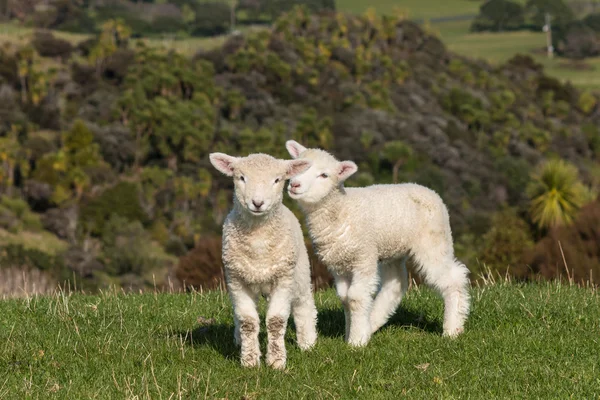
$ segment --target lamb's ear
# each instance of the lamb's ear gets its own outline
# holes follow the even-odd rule
[[[293,140],[288,140],[286,143],[286,148],[290,154],[294,159],[298,158],[300,154],[306,150],[308,149],[297,142]]]
[[[233,171],[234,165],[238,158],[230,156],[226,154],[222,153],[210,153],[209,157],[212,164],[217,170],[224,174],[228,176],[233,176]]]
[[[297,160],[293,160],[287,161],[286,180],[300,174],[308,170],[312,165],[312,161],[304,159]]]
[[[338,177],[341,182],[345,181],[348,178],[356,172],[357,172],[358,168],[356,164],[354,162],[350,161],[343,161],[339,163],[338,168]]]

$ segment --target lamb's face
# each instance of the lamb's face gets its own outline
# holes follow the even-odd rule
[[[319,149],[308,149],[294,141],[289,140],[286,144],[286,147],[293,158],[312,161],[312,165],[304,172],[292,178],[288,186],[288,193],[292,198],[304,203],[311,204],[318,203],[332,191],[342,185],[345,180],[357,171],[357,167],[355,163],[351,161],[338,161],[331,154]]]
[[[211,162],[216,169],[228,176],[233,176],[236,199],[240,206],[252,215],[259,216],[266,215],[282,201],[285,180],[310,168],[310,160],[279,160],[265,154],[253,154],[244,158],[233,157],[220,153],[211,153],[210,158]]]

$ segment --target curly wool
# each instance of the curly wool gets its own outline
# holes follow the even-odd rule
[[[454,258],[453,243],[447,208],[435,191],[413,183],[368,186],[361,188],[344,188],[343,181],[347,176],[340,178],[344,168],[357,169],[353,162],[338,162],[331,154],[319,149],[307,149],[294,142],[288,142],[288,149],[295,158],[312,160],[312,168],[290,180],[291,195],[297,199],[305,214],[310,234],[319,256],[334,276],[338,293],[343,303],[346,315],[346,338],[350,344],[361,346],[368,342],[372,333],[379,329],[395,311],[408,287],[408,280],[405,263],[406,257],[411,255],[425,281],[441,293],[445,302],[444,335],[455,336],[461,332],[469,309],[468,269]],[[311,177],[328,175],[327,179],[318,180]],[[311,192],[319,192],[323,195],[311,198]],[[371,297],[376,291],[379,283],[379,290],[374,301]]]
[[[289,161],[279,160],[267,155],[256,154],[243,158],[231,158],[231,176],[237,179],[234,200],[234,206],[224,222],[223,231],[223,258],[227,286],[234,308],[235,330],[234,335],[236,343],[241,345],[241,363],[245,366],[256,366],[260,364],[260,351],[258,336],[260,323],[257,309],[258,297],[262,294],[269,297],[266,320],[268,341],[267,354],[267,364],[278,369],[285,368],[286,354],[284,336],[290,312],[294,316],[299,347],[304,350],[312,347],[316,340],[316,312],[310,278],[310,264],[300,224],[292,212],[282,204],[284,179],[279,183],[273,183],[278,177],[287,178],[290,171]],[[254,215],[248,208],[257,197],[269,208],[262,215]],[[239,183],[242,175],[245,182]],[[211,161],[218,159],[211,155]],[[215,165],[220,170],[221,166]]]

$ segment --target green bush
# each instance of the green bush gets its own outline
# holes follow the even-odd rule
[[[589,14],[582,20],[584,24],[596,32],[600,33],[600,12]]]
[[[107,272],[113,275],[122,275],[132,273],[140,275],[159,267],[165,263],[161,260],[153,255],[153,245],[150,235],[144,229],[142,225],[139,221],[132,221],[113,213],[103,226],[102,233],[102,240],[104,245],[103,256],[103,260]]]
[[[210,36],[219,35],[225,33],[229,28],[231,17],[231,10],[229,4],[218,2],[204,2],[202,3],[198,3],[195,8],[196,14],[190,30],[193,35],[202,36]]]
[[[110,219],[112,215],[120,216],[129,221],[137,221],[146,222],[147,217],[140,204],[139,197],[139,191],[137,185],[127,182],[121,182],[103,192],[99,196],[92,199],[82,206],[80,218],[86,230],[96,235],[100,235],[103,232],[106,221]]]
[[[44,57],[60,57],[64,59],[69,58],[73,50],[71,43],[65,40],[57,38],[50,32],[44,31],[36,31],[32,40],[32,44],[39,54]]]
[[[486,264],[491,271],[499,273],[503,275],[509,270],[511,275],[523,275],[527,269],[523,261],[524,256],[533,246],[533,237],[528,225],[523,219],[518,216],[514,210],[508,209],[497,213],[493,216],[491,229],[483,235],[482,242],[482,246],[481,261]]]
[[[27,248],[20,244],[9,244],[4,246],[0,247],[0,268],[4,265],[10,266],[11,265],[26,266],[42,270],[51,272],[55,275],[62,273],[64,268],[64,262],[61,256],[54,256],[37,249],[31,248]]]

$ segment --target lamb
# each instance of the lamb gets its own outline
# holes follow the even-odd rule
[[[365,346],[375,332],[394,314],[409,284],[405,262],[408,256],[412,256],[418,271],[426,282],[441,293],[445,306],[443,329],[443,336],[454,337],[463,332],[470,305],[468,270],[465,265],[455,259],[448,211],[442,200],[434,191],[416,184],[375,185],[359,188],[344,188],[344,181],[358,170],[353,161],[339,161],[324,150],[307,148],[290,139],[285,145],[293,159],[312,160],[312,167],[291,179],[287,189],[290,197],[298,201],[305,215],[310,234],[319,257],[333,275],[337,292],[343,304],[346,320],[346,341],[353,346]]]
[[[253,154],[243,158],[230,156],[222,153],[212,153],[209,158],[214,167],[225,175],[233,177],[235,194],[233,208],[226,218],[223,228],[223,257],[226,283],[233,305],[235,326],[234,339],[237,345],[241,345],[241,364],[246,367],[260,366],[258,298],[260,294],[268,296],[268,306],[266,316],[268,343],[266,359],[268,365],[277,369],[285,369],[286,353],[284,337],[289,316],[291,311],[297,330],[297,343],[302,350],[310,349],[315,343],[317,337],[316,326],[317,313],[313,297],[310,276],[310,264],[299,221],[291,211],[282,204],[285,180],[309,168],[311,164],[309,160],[279,160],[265,154]]]

